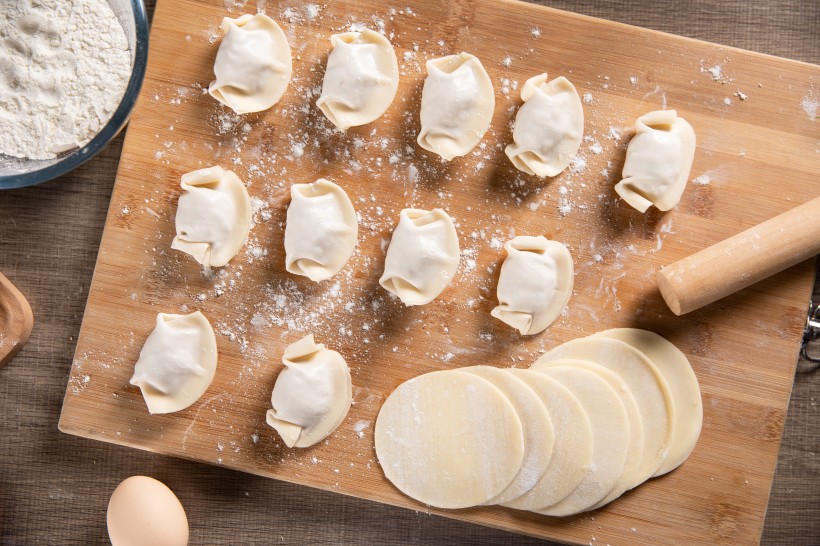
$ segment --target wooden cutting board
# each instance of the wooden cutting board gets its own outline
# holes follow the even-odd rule
[[[235,117],[205,93],[220,37],[218,24],[235,3],[162,0],[154,16],[147,78],[127,135],[60,422],[63,432],[217,465],[531,535],[578,543],[754,543],[760,537],[813,276],[812,264],[807,262],[698,312],[677,318],[666,308],[652,280],[657,269],[820,194],[816,108],[820,95],[818,67],[510,1],[407,2],[394,10],[375,0],[309,4],[265,2],[266,12],[282,24],[294,49],[294,78],[282,102],[266,113]],[[401,382],[427,371],[478,364],[524,367],[557,343],[618,326],[641,326],[664,335],[687,353],[701,382],[705,411],[703,434],[691,458],[677,472],[649,482],[595,513],[560,520],[496,507],[445,512],[426,508],[399,493],[383,476],[373,450],[373,421],[384,398]],[[263,420],[284,347],[309,333],[345,356],[352,369],[355,403],[345,423],[325,442],[308,450],[288,450]],[[477,54],[495,83],[497,103],[493,126],[475,153],[447,164],[415,146],[425,59],[463,50]],[[219,365],[214,382],[198,403],[175,415],[149,416],[138,389],[127,385],[133,366],[158,312],[188,312],[202,310],[218,331]],[[331,35],[354,23],[385,30],[397,49],[403,79],[395,102],[382,119],[344,134],[334,131],[315,107]],[[233,169],[247,184],[256,208],[249,243],[227,267],[205,272],[190,257],[170,249],[180,174],[215,163]],[[566,314],[542,335],[525,338],[490,317],[504,241],[516,234],[542,234],[570,245],[576,264],[575,292]],[[524,80],[544,71],[572,79],[585,101],[586,139],[572,168],[554,179],[540,180],[515,172],[503,152]],[[284,272],[283,230],[290,185],[327,177],[346,188],[361,216],[359,250],[341,274],[319,285]],[[697,130],[698,146],[689,187],[674,212],[639,214],[614,195],[635,116],[664,106],[677,109]],[[457,222],[463,254],[459,272],[439,300],[421,308],[404,308],[378,286],[386,244],[401,208],[445,208]]]

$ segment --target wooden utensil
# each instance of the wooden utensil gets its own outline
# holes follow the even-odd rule
[[[672,311],[677,315],[688,313],[736,292],[772,275],[820,253],[820,196],[810,201],[659,270],[656,277],[661,294]]]
[[[0,368],[9,362],[26,343],[32,330],[34,318],[30,305],[24,295],[0,272]]]

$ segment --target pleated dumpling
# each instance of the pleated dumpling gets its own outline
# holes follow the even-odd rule
[[[352,404],[352,382],[349,368],[344,358],[338,352],[328,349],[322,344],[316,344],[312,333],[286,348],[282,360],[286,367],[278,375],[271,396],[272,409],[266,410],[266,423],[276,430],[288,447],[306,448],[318,443],[336,430],[346,417]]]
[[[172,243],[171,247],[189,254],[206,267],[220,267],[228,263],[236,254],[245,242],[249,233],[252,213],[250,199],[247,190],[236,174],[219,166],[215,166],[184,174],[181,178],[181,186],[184,191],[179,198],[175,220],[177,233]]]
[[[292,71],[291,51],[286,36],[276,22],[266,15],[259,13],[255,15],[246,14],[234,19],[224,17],[221,27],[225,35],[217,53],[214,67],[215,79],[209,86],[208,91],[213,97],[239,114],[263,111],[271,107],[279,101],[288,86]]]
[[[571,296],[574,282],[574,272],[572,258],[566,246],[560,242],[549,240],[542,236],[517,236],[504,245],[507,256],[501,267],[497,291],[499,305],[490,312],[492,316],[519,330],[522,335],[536,334],[546,329],[560,314]]]
[[[287,211],[285,235],[286,269],[292,273],[305,276],[316,282],[328,279],[340,271],[354,252],[357,241],[358,227],[356,213],[348,196],[341,187],[325,179],[319,179],[311,184],[294,184],[291,188],[292,199]]]
[[[386,254],[384,272],[379,282],[385,289],[398,296],[405,305],[410,306],[427,304],[436,298],[448,285],[458,267],[460,254],[458,238],[453,222],[446,212],[440,209],[430,211],[415,209],[403,209],[400,214],[399,224],[395,229]]]
[[[676,110],[661,110],[647,113],[636,120],[636,134],[629,143],[622,173],[623,179],[615,186],[615,190],[626,202],[639,211],[644,212],[653,204],[661,211],[667,211],[677,205],[686,186],[694,156],[696,139],[694,131],[690,124],[676,114]]]
[[[361,32],[350,32],[333,35],[330,40],[333,48],[328,57],[321,95],[316,104],[330,121],[341,130],[370,123],[380,117],[392,103],[398,89],[399,73],[395,52],[389,40],[379,33],[367,29]]]
[[[200,311],[185,315],[159,313],[154,328],[142,348],[129,383],[140,388],[150,413],[155,414],[171,413],[187,408],[198,400],[210,385],[215,375],[217,363],[217,346],[214,332],[206,317]]]
[[[583,137],[584,117],[582,103],[572,83],[564,77],[559,77],[547,82],[549,76],[545,73],[530,78],[522,88],[521,97],[524,102],[517,114],[514,126],[513,135],[514,142],[506,147],[505,152],[517,169],[529,174],[544,177],[555,176],[564,170],[571,162],[577,153]]]
[[[417,140],[420,147],[437,154],[446,160],[469,153],[479,142],[488,129],[492,119],[495,103],[494,91],[489,77],[478,58],[470,54],[464,52],[431,60],[426,63],[428,74],[423,86],[420,117],[421,127]]]

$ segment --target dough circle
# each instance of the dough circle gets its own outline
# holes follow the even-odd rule
[[[476,366],[459,369],[462,371],[474,374],[489,381],[503,393],[512,404],[521,422],[524,440],[524,453],[521,468],[512,483],[498,495],[486,503],[488,504],[501,504],[519,497],[531,489],[539,480],[547,468],[553,451],[554,435],[551,419],[541,398],[525,383],[511,374],[508,369],[501,369],[490,366]]]
[[[558,381],[572,392],[581,404],[591,423],[593,434],[593,447],[592,460],[587,474],[580,484],[566,497],[556,504],[533,511],[546,515],[555,516],[567,516],[585,511],[600,501],[613,489],[623,470],[629,447],[629,417],[617,393],[608,383],[593,372],[572,366],[543,366],[535,371],[545,374]]]
[[[644,449],[641,465],[639,482],[648,479],[658,470],[666,457],[668,449],[674,436],[674,408],[672,402],[672,396],[667,383],[654,364],[640,352],[622,341],[597,337],[589,337],[572,340],[557,347],[541,356],[530,368],[535,369],[551,366],[551,361],[568,358],[593,362],[605,367],[620,375],[628,386],[639,408],[644,428]]]
[[[550,362],[555,366],[573,366],[591,371],[606,381],[617,393],[627,412],[630,425],[630,435],[627,456],[621,475],[611,491],[591,509],[602,506],[617,498],[626,491],[635,487],[643,482],[644,478],[641,473],[641,462],[644,448],[643,429],[643,424],[639,409],[634,397],[626,384],[620,375],[596,363],[573,359],[561,359]]]
[[[651,331],[631,328],[616,328],[597,333],[594,337],[602,337],[619,340],[628,344],[642,353],[653,362],[666,381],[672,394],[675,418],[674,435],[665,460],[652,476],[656,477],[665,474],[681,465],[693,451],[701,432],[703,417],[702,399],[698,380],[686,356],[673,344],[661,336]]]
[[[566,497],[577,487],[588,473],[592,457],[593,438],[591,424],[578,399],[563,385],[545,374],[525,369],[510,369],[506,371],[524,382],[540,396],[549,413],[554,431],[553,451],[547,468],[541,478],[530,490],[520,497],[503,504],[504,506],[523,510],[533,510],[552,505]]]
[[[517,475],[523,461],[524,445],[522,426],[511,402],[490,382],[476,375],[456,370],[445,370],[424,374],[404,382],[387,398],[378,415],[375,426],[375,446],[378,459],[386,476],[400,491],[421,502],[438,508],[457,509],[486,503],[506,489]]]

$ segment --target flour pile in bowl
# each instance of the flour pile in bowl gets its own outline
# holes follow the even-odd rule
[[[128,42],[119,21],[105,0],[17,0],[0,2],[0,154],[28,159],[51,159],[61,153],[86,144],[108,121],[117,107],[129,80],[131,68]]]

